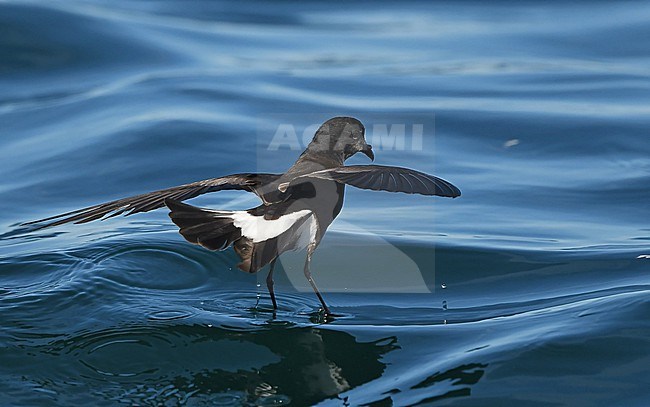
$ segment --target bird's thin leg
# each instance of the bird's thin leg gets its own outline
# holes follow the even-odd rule
[[[307,251],[307,256],[304,268],[304,274],[307,279],[311,285],[314,291],[321,303],[323,307],[324,311],[326,315],[330,315],[331,313],[329,309],[317,287],[312,277],[310,269],[310,265],[312,254],[314,249],[311,245]]]
[[[270,269],[268,274],[266,280],[267,287],[273,304],[273,307],[274,311],[278,309],[277,304],[274,292],[274,285],[273,274],[275,265],[277,258],[277,257],[271,261],[270,265]]]

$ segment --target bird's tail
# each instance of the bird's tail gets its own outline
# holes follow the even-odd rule
[[[223,211],[215,211],[207,210],[186,204],[170,199],[166,199],[165,204],[171,211],[169,215],[171,219],[180,229],[180,234],[187,240],[192,243],[198,244],[210,250],[223,250],[242,237],[240,228],[236,227],[231,216],[233,212]]]
[[[192,243],[198,244],[210,250],[224,250],[232,244],[235,251],[242,261],[237,265],[242,271],[254,273],[266,265],[278,255],[274,240],[267,242],[253,243],[252,239],[242,235],[242,230],[234,224],[235,211],[216,211],[199,208],[170,199],[166,199],[165,204],[171,211],[169,215],[171,219],[180,229],[180,234],[187,240]]]

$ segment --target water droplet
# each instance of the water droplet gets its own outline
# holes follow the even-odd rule
[[[447,301],[445,300],[446,301],[442,301],[442,308],[443,310],[447,310],[448,308]]]
[[[441,286],[442,289],[446,289],[447,287],[446,283],[442,283]]]
[[[259,304],[260,298],[261,300],[261,295],[260,291],[261,283],[257,283],[256,286],[257,289],[256,296],[257,301],[255,306],[256,308]]]

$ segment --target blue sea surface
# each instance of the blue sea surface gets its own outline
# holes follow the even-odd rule
[[[650,404],[650,43],[650,2],[428,2],[222,1],[190,0],[41,1],[4,0],[0,7],[0,406],[143,405],[504,406],[645,406]],[[233,251],[212,252],[185,242],[163,210],[85,224],[17,233],[24,222],[131,195],[231,173],[255,171],[283,172],[295,160],[318,124],[335,115],[355,116],[365,124],[379,164],[406,166],[452,181],[464,194],[455,200],[347,188],[344,208],[314,256],[314,275],[336,317],[326,322],[300,270],[304,253],[287,254],[275,275],[280,309],[274,318],[263,278],[239,272]],[[218,209],[245,209],[258,205],[257,198],[230,191],[201,197],[189,203]],[[364,156],[349,159],[351,164],[367,164]]]

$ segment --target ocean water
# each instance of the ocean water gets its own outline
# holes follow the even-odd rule
[[[98,405],[273,405],[642,406],[650,404],[650,43],[649,2],[435,2],[270,2],[74,0],[44,2],[11,0],[0,3],[0,406]],[[352,115],[365,122],[379,164],[406,166],[446,178],[464,192],[455,200],[347,189],[345,207],[314,257],[314,274],[336,316],[326,322],[299,271],[303,253],[287,254],[275,276],[280,309],[274,318],[262,276],[238,272],[232,250],[214,253],[184,242],[164,210],[83,225],[70,225],[28,233],[15,233],[18,224],[101,202],[210,177],[245,171],[284,171],[297,156],[314,126],[335,115]],[[252,207],[258,202],[243,193],[223,192],[189,201],[200,206],[227,209]],[[365,164],[364,157],[353,157],[349,163]]]

